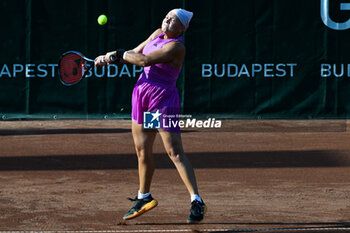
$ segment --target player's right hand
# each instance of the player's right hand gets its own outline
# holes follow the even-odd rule
[[[105,55],[101,55],[97,57],[96,57],[94,61],[95,62],[95,66],[103,66],[107,65],[107,62],[105,60]]]

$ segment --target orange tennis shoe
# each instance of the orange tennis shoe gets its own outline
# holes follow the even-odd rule
[[[135,201],[134,205],[132,207],[127,214],[126,213],[123,217],[124,220],[129,220],[135,218],[152,209],[156,207],[158,204],[157,200],[155,200],[151,195],[148,197],[143,199],[139,199],[136,197],[135,199],[129,198],[129,200],[134,201]]]

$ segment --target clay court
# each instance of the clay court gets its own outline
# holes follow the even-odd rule
[[[134,197],[138,188],[137,165],[130,128],[130,120],[64,120],[38,121],[0,121],[0,186],[0,231],[55,231],[124,232],[305,232],[350,232],[349,224],[350,212],[350,144],[349,121],[345,120],[223,120],[223,130],[185,130],[182,135],[185,150],[195,169],[201,194],[208,206],[208,212],[203,222],[196,225],[189,225],[185,222],[189,212],[189,196],[175,168],[166,154],[158,134],[154,147],[154,157],[157,169],[153,178],[152,194],[160,203],[157,208],[136,219],[128,221],[126,225],[118,225],[122,216],[132,204],[126,197]]]

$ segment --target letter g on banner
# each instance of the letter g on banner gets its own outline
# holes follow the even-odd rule
[[[350,19],[345,22],[340,23],[338,22],[333,21],[330,17],[329,12],[329,1],[331,0],[321,0],[321,17],[324,24],[328,27],[335,30],[345,30],[350,28]],[[350,10],[350,3],[341,3],[340,6],[340,10]]]

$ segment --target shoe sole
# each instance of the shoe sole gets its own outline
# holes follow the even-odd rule
[[[198,223],[203,220],[204,216],[205,213],[206,215],[207,209],[207,205],[205,205],[204,208],[203,214],[203,218],[201,220],[197,221],[192,221],[187,219],[187,223],[191,224],[195,224]]]
[[[155,199],[153,200],[142,207],[138,212],[133,212],[135,213],[127,217],[123,217],[124,220],[129,220],[137,217],[154,208],[158,205],[157,199],[156,201]]]

